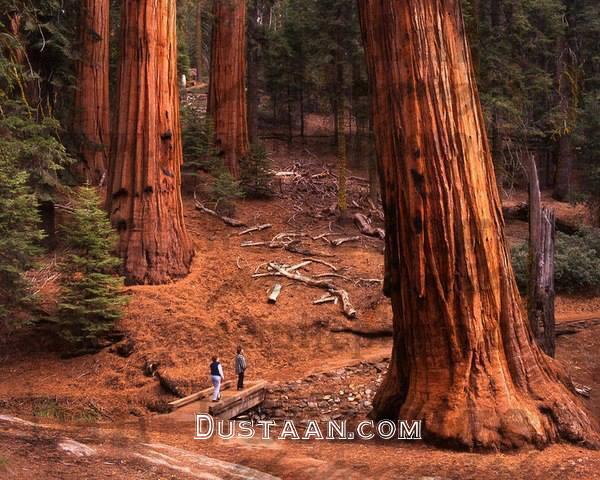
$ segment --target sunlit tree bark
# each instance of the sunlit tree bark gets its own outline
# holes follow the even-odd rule
[[[87,183],[97,186],[104,178],[108,162],[109,146],[109,6],[109,0],[84,0],[81,5],[80,26],[80,45],[79,60],[77,64],[77,87],[74,104],[73,130],[79,146],[80,161],[77,169]]]
[[[194,248],[185,228],[180,188],[181,180],[182,149],[179,116],[179,97],[177,75],[176,23],[175,0],[137,0],[123,3],[121,28],[122,42],[119,70],[118,111],[112,148],[108,190],[108,206],[112,221],[120,233],[119,251],[124,259],[125,275],[129,283],[148,284],[164,283],[189,273]]]
[[[390,293],[394,314],[394,342],[389,372],[375,398],[372,415],[376,418],[422,419],[425,439],[463,448],[510,448],[528,444],[542,445],[562,439],[575,442],[597,442],[594,421],[574,396],[569,382],[556,364],[535,345],[523,314],[504,238],[500,202],[458,0],[407,0],[401,1],[359,0],[361,20],[373,101],[374,128],[386,221],[386,292]]]
[[[216,145],[221,152],[225,165],[236,179],[240,174],[240,160],[247,155],[249,148],[246,95],[246,0],[214,0],[214,22],[212,36],[208,107],[208,112],[214,121]]]

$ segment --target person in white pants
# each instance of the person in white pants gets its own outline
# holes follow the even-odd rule
[[[214,393],[213,391],[212,401],[215,402],[219,401],[221,397],[220,393],[220,389],[222,381],[224,380],[224,376],[222,366],[217,356],[212,356],[212,362],[210,366],[211,378],[212,383],[214,387]]]

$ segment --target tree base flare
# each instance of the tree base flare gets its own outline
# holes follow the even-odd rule
[[[573,395],[567,385],[557,381],[526,388],[528,392],[519,392],[514,385],[502,385],[483,372],[474,375],[484,375],[486,379],[471,379],[466,389],[463,384],[445,390],[428,384],[424,389],[416,380],[398,383],[397,373],[391,369],[374,400],[374,407],[369,416],[375,420],[422,420],[422,438],[429,443],[461,450],[509,450],[531,445],[541,448],[553,443],[564,441],[581,445],[590,448],[600,448],[600,439],[596,422]],[[398,390],[397,385],[411,385],[407,391]],[[509,396],[500,391],[511,392]]]

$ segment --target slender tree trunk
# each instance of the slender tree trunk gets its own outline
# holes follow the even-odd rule
[[[567,387],[568,380],[534,342],[521,308],[504,236],[500,202],[458,0],[411,0],[401,1],[358,0],[373,100],[374,127],[386,221],[386,290],[390,293],[394,314],[394,342],[389,371],[374,401],[373,418],[421,420],[425,440],[465,448],[509,448],[529,444],[540,445],[559,440],[596,442],[595,422]]]
[[[287,115],[288,137],[288,143],[292,144],[293,138],[293,126],[292,105],[292,101],[290,84],[288,82],[287,89]]]
[[[196,0],[196,6],[194,32],[195,54],[194,61],[197,73],[196,77],[197,83],[201,82],[202,75],[204,68],[204,55],[203,30],[202,26],[203,22],[203,16],[204,0]]]
[[[302,78],[302,83],[300,89],[299,105],[300,113],[300,133],[303,143],[305,140],[305,118],[304,95],[304,81]]]
[[[567,200],[571,191],[571,178],[575,154],[573,146],[572,132],[576,122],[576,105],[575,92],[577,87],[575,49],[572,38],[573,19],[571,3],[567,1],[567,13],[566,17],[567,25],[563,36],[560,40],[558,50],[557,75],[560,113],[562,118],[557,149],[557,164],[553,197],[558,200]]]
[[[347,209],[348,200],[347,199],[347,155],[346,132],[346,127],[344,124],[344,107],[343,96],[342,99],[338,99],[338,111],[336,116],[338,137],[337,142],[337,153],[338,199],[338,208],[342,217],[344,217]]]
[[[214,0],[214,21],[212,37],[208,111],[214,122],[216,145],[221,150],[225,165],[234,178],[238,178],[240,174],[240,160],[247,155],[249,148],[246,95],[246,0]]]
[[[77,64],[77,89],[74,102],[74,115],[73,130],[78,140],[80,160],[76,168],[88,184],[99,185],[104,179],[108,162],[110,134],[109,111],[109,6],[110,0],[84,0],[81,5],[80,36],[80,59]]]
[[[181,177],[182,153],[178,93],[175,0],[141,0],[124,2],[121,20],[122,50],[119,69],[118,108],[112,148],[108,190],[108,206],[112,221],[120,233],[119,251],[124,260],[124,270],[129,284],[161,284],[189,273],[194,248],[185,228],[181,195]]]
[[[259,43],[257,27],[258,15],[258,0],[250,0],[249,16],[248,23],[248,35],[247,64],[248,90],[247,94],[248,108],[248,133],[250,143],[255,144],[258,140],[258,117],[259,97],[258,86],[259,80],[258,76],[259,58]]]

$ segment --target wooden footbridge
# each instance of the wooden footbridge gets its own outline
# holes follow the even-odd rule
[[[259,405],[265,400],[267,383],[261,380],[260,381],[248,382],[243,390],[239,391],[234,388],[235,386],[233,381],[228,381],[223,383],[221,389],[221,400],[217,402],[212,402],[211,398],[214,389],[211,387],[183,398],[174,401],[169,404],[174,411],[168,415],[177,421],[184,421],[195,420],[195,415],[201,413],[207,413],[218,419],[229,420]]]

